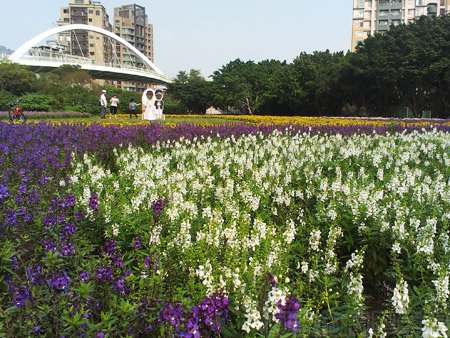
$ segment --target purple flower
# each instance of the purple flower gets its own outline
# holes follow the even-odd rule
[[[158,256],[154,262],[151,255],[149,256],[147,256],[144,260],[144,264],[147,269],[152,269],[156,271],[158,270],[158,263],[160,258]]]
[[[111,281],[112,279],[112,269],[109,267],[101,267],[97,268],[95,276],[98,280]]]
[[[33,333],[38,333],[40,330],[40,326],[35,326],[33,330],[35,332]]]
[[[65,198],[62,203],[62,207],[67,208],[73,207],[75,204],[76,203],[75,196],[74,194],[67,194]]]
[[[182,315],[183,309],[182,305],[178,305],[166,304],[161,311],[159,315],[161,321],[171,323],[169,324],[174,327],[177,331],[180,327],[182,319]]]
[[[125,283],[124,279],[121,278],[115,282],[115,286],[118,291],[123,292],[125,289]]]
[[[107,254],[113,255],[116,249],[117,243],[117,241],[113,240],[105,243],[105,249]]]
[[[123,261],[120,255],[116,255],[114,258],[114,263],[117,267],[122,268],[124,266]]]
[[[88,272],[86,271],[81,271],[79,274],[79,278],[80,278],[82,282],[84,282],[88,281],[90,276]]]
[[[297,333],[299,328],[299,322],[297,318],[297,314],[300,308],[300,302],[294,297],[286,297],[284,306],[282,303],[282,299],[278,301],[277,306],[279,312],[275,314],[275,317],[280,320],[283,325],[285,329],[291,330],[295,333]]]
[[[12,268],[13,271],[17,271],[18,269],[18,260],[16,256],[12,256],[11,258]]]
[[[276,278],[272,273],[269,273],[268,276],[269,280],[269,284],[273,287],[277,287],[278,285]]]
[[[8,187],[2,184],[0,184],[0,201],[9,197],[9,192]]]
[[[46,216],[45,216],[43,221],[43,225],[47,227],[50,227],[56,224],[56,221],[54,217],[50,215]]]
[[[163,208],[167,203],[166,199],[159,199],[161,200],[157,200],[152,203],[152,208],[153,212],[157,215],[160,215],[162,211]]]
[[[61,255],[64,256],[75,255],[75,250],[71,243],[65,243],[60,249]]]
[[[104,334],[101,330],[100,332],[97,332],[96,337],[97,338],[104,338],[105,335]]]
[[[61,271],[63,272],[54,275],[48,280],[48,284],[52,286],[55,289],[59,291],[65,291],[69,289],[69,285],[71,281],[71,280],[67,275],[65,271]]]
[[[13,305],[15,305],[17,307],[21,307],[25,305],[27,299],[31,299],[31,294],[29,286],[26,287],[22,289],[18,289],[14,292],[13,299]]]
[[[40,284],[44,281],[44,277],[41,273],[41,267],[38,265],[36,265],[33,269],[32,265],[27,268],[27,272],[28,278],[32,284]]]
[[[78,210],[75,214],[75,218],[77,222],[79,222],[83,220],[84,219],[84,215],[82,211],[80,210]]]
[[[47,252],[51,251],[56,252],[57,250],[57,246],[56,242],[49,240],[45,239],[44,241],[43,248],[44,246],[44,251]]]
[[[65,237],[67,237],[75,233],[76,231],[76,227],[74,223],[70,222],[65,224],[62,230],[62,235]]]
[[[50,180],[48,176],[44,176],[40,178],[39,181],[39,185],[44,186],[50,181],[48,180]]]
[[[139,249],[142,245],[141,239],[140,237],[136,237],[133,242],[132,247],[135,249]]]
[[[98,211],[98,195],[99,194],[95,193],[90,197],[89,203],[89,207],[90,209]]]

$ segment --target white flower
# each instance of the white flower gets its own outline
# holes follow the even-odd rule
[[[444,323],[440,322],[438,322],[438,320],[434,318],[430,319],[431,318],[427,318],[423,320],[422,321],[422,337],[427,338],[438,338],[440,337],[447,338],[447,328]]]
[[[434,280],[433,283],[434,284],[436,289],[437,301],[441,303],[441,304],[445,304],[449,296],[449,276],[447,275],[443,278],[441,278],[437,280]]]
[[[310,235],[309,243],[311,247],[311,250],[316,251],[320,251],[319,246],[320,245],[321,231],[319,230],[315,230],[311,232]]]
[[[396,242],[395,242],[392,247],[392,251],[399,254],[401,253],[401,248],[400,243]]]
[[[393,305],[397,314],[404,314],[409,306],[409,302],[408,285],[406,281],[401,280],[396,286],[393,293],[392,302]]]

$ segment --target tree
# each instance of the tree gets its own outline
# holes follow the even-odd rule
[[[441,99],[445,102],[444,96],[448,95],[446,73],[442,70],[448,70],[449,40],[450,22],[448,17],[432,18],[422,17],[412,24],[393,27],[383,35],[378,34],[365,40],[357,49],[356,53],[359,54],[361,63],[359,66],[362,73],[371,81],[383,86],[384,91],[392,90],[411,111],[414,116],[419,117],[424,109],[430,108],[437,92],[441,93]]]
[[[189,113],[205,113],[207,108],[211,105],[211,83],[204,79],[198,70],[192,69],[189,74],[183,71],[179,72],[173,83],[167,85],[167,93],[174,99],[179,101],[181,106]]]
[[[335,53],[331,53],[327,50],[324,52],[313,52],[312,54],[302,53],[295,59],[292,66],[296,75],[298,86],[303,90],[303,105],[302,112],[317,115],[321,114],[334,115],[338,114],[341,110],[343,103],[343,99],[339,81],[339,72],[344,60],[345,56],[343,52]]]
[[[37,80],[36,74],[31,71],[28,67],[6,61],[0,61],[0,90],[9,92],[17,96],[30,92],[34,92],[36,89],[38,81]]]

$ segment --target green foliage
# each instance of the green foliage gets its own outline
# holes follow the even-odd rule
[[[0,90],[0,110],[7,110],[11,109],[10,104],[10,103],[15,101],[17,97],[13,94],[9,92],[2,90]]]
[[[23,110],[34,111],[54,111],[57,107],[57,103],[53,97],[49,95],[45,94],[40,94],[34,93],[36,94],[26,94],[20,98],[20,103]]]
[[[206,112],[206,110],[211,104],[211,98],[212,94],[211,89],[211,83],[207,81],[203,78],[198,70],[192,69],[189,74],[183,71],[180,72],[174,82],[168,85],[168,91],[173,99],[180,101],[180,107],[185,108],[188,113],[198,113],[202,114]]]
[[[28,67],[12,63],[5,61],[0,61],[0,91],[6,91],[11,93],[17,96],[19,96],[27,92],[32,92],[36,90],[38,83],[35,72],[30,71]]]

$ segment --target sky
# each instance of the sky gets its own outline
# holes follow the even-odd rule
[[[182,0],[163,0],[159,1],[145,0],[102,0],[112,22],[114,7],[134,3],[145,7],[150,21],[154,27],[154,64],[168,76],[176,76],[180,71],[199,70],[204,77],[209,77],[212,73],[233,60],[253,61],[257,62],[269,59],[291,62],[302,52],[325,51],[347,51],[351,48],[352,0]],[[0,44],[14,50],[22,44],[36,35],[55,26],[58,17],[60,7],[67,6],[69,0],[0,0]]]

